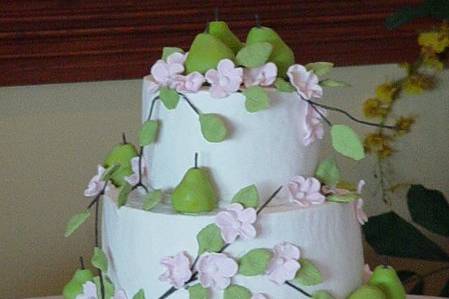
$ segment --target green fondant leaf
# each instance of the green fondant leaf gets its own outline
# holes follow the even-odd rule
[[[147,120],[149,121],[145,121],[139,132],[139,144],[142,146],[146,146],[152,143],[154,143],[157,137],[158,130],[159,126],[159,122],[156,120]]]
[[[376,252],[377,254],[389,256],[411,258],[433,261],[449,261],[449,256],[436,244],[424,235],[412,225],[393,212],[390,212],[371,217],[368,222],[362,227],[367,241]]]
[[[180,97],[176,90],[171,89],[167,87],[161,87],[159,96],[162,102],[166,108],[170,110],[175,109],[177,105],[179,102]]]
[[[110,280],[106,275],[103,275],[103,279],[104,291],[105,295],[104,297],[105,299],[109,298],[113,298],[115,292],[115,288],[113,284]],[[93,278],[93,282],[95,283],[97,291],[97,296],[98,298],[102,298],[101,295],[101,285],[100,278],[101,277],[97,276]]]
[[[272,253],[269,249],[260,248],[258,249],[254,249],[250,251],[242,257],[239,262],[239,273],[245,276],[252,276],[261,275],[265,273],[267,269],[272,257]]]
[[[133,297],[133,299],[145,299],[145,294],[143,289],[140,289]]]
[[[208,299],[209,295],[208,289],[202,287],[201,284],[198,283],[188,288],[189,294],[189,299]]]
[[[348,203],[358,199],[359,197],[360,199],[360,195],[354,192],[355,193],[351,193],[340,195],[336,194],[330,195],[326,197],[327,201],[331,202],[342,203]]]
[[[285,80],[286,79],[281,78],[277,78],[275,82],[274,81],[274,86],[276,87],[278,91],[283,92],[294,92],[296,91],[295,87]]]
[[[258,42],[253,44],[245,46],[237,53],[236,58],[237,63],[246,67],[252,68],[261,66],[267,61],[271,54],[273,48],[271,44],[267,42]]]
[[[143,209],[147,211],[151,210],[152,209],[158,204],[159,204],[162,198],[162,191],[160,190],[154,190],[145,195],[143,205]]]
[[[226,137],[227,133],[227,129],[224,122],[218,114],[210,113],[205,114],[200,114],[199,119],[202,133],[205,139],[210,142],[219,142],[223,141]]]
[[[339,182],[340,178],[340,172],[338,166],[334,158],[329,158],[324,160],[319,164],[319,165],[315,173],[315,176],[323,183],[329,186],[334,186]]]
[[[132,190],[132,186],[128,183],[126,183],[120,188],[120,192],[119,192],[117,204],[119,208],[125,205],[126,205],[127,202],[130,194]]]
[[[106,170],[103,174],[101,179],[104,181],[109,181],[114,173],[114,172],[120,168],[120,165],[118,164],[113,164],[113,165],[106,169]]]
[[[167,57],[174,53],[184,53],[183,49],[176,47],[163,47],[162,55],[162,59],[166,61]]]
[[[335,299],[331,294],[326,291],[321,290],[313,293],[311,298],[314,299]]]
[[[90,213],[87,209],[86,211],[75,215],[71,218],[67,224],[64,235],[66,237],[68,237],[77,230],[80,226],[82,224],[87,220],[90,215]]]
[[[222,238],[220,228],[214,224],[210,224],[204,228],[198,233],[197,238],[199,249],[199,254],[206,252],[216,252],[220,251],[225,244],[224,240]]]
[[[441,191],[428,189],[421,185],[412,185],[408,191],[407,196],[408,207],[413,221],[433,232],[441,235],[449,237],[449,204]]]
[[[233,284],[235,285],[231,285],[224,290],[223,294],[223,298],[226,299],[249,299],[252,297],[252,293],[246,288],[242,286]]]
[[[314,63],[310,63],[305,66],[307,70],[311,70],[312,71],[318,76],[322,76],[330,72],[330,71],[334,66],[334,64],[329,62],[316,62]]]
[[[336,151],[345,156],[351,158],[355,160],[362,160],[365,156],[364,149],[359,137],[351,128],[345,125],[333,125],[331,129],[332,143],[333,146]]]
[[[256,112],[267,109],[270,105],[270,100],[268,95],[264,89],[262,87],[258,86],[252,86],[243,90],[243,93],[246,98],[245,105],[247,111],[250,112]]]
[[[346,82],[329,79],[326,79],[319,82],[319,84],[323,87],[348,87],[351,85],[347,83]]]
[[[317,268],[310,260],[306,259],[300,259],[299,262],[301,266],[301,267],[296,274],[294,281],[302,285],[306,286],[310,286],[318,284],[322,282],[322,278],[321,274]]]
[[[91,259],[91,264],[98,269],[99,269],[103,272],[106,273],[108,268],[108,263],[106,255],[100,248],[96,247],[94,249],[94,253]]]
[[[259,194],[256,186],[255,185],[251,185],[241,189],[237,194],[235,194],[232,200],[233,203],[238,203],[242,204],[245,208],[257,208],[259,204]]]

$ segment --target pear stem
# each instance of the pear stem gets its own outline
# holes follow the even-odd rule
[[[125,132],[122,132],[122,142],[123,144],[127,144],[127,141]]]
[[[255,17],[256,27],[259,28],[261,27],[261,23],[260,18],[258,14],[255,14]]]
[[[81,270],[84,270],[85,269],[84,260],[82,256],[79,257],[80,266]]]
[[[214,9],[214,15],[215,21],[219,21],[219,9],[220,8],[216,7]]]
[[[196,152],[194,156],[194,168],[198,168],[198,153]]]

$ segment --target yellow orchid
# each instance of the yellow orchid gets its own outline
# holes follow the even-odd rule
[[[363,105],[363,112],[365,116],[365,117],[370,118],[382,117],[386,115],[388,112],[388,105],[386,105],[376,98],[372,98],[367,100],[366,100]]]
[[[401,116],[396,122],[395,126],[397,127],[397,131],[399,135],[402,135],[407,133],[410,132],[411,127],[414,123],[415,122],[415,118],[413,117],[403,117]]]
[[[429,32],[424,32],[420,34],[419,33],[418,41],[419,45],[423,47],[429,47],[433,49],[436,53],[442,53],[448,46],[449,48],[449,36],[444,33],[445,32],[435,31],[431,31]]]
[[[429,90],[433,88],[435,84],[434,79],[434,78],[430,76],[417,73],[415,74],[407,77],[403,83],[402,86],[404,90],[405,91],[410,94],[419,94],[423,92],[425,90]]]
[[[391,103],[395,97],[397,93],[398,89],[395,85],[389,82],[377,86],[376,91],[376,96],[379,101],[386,103]]]

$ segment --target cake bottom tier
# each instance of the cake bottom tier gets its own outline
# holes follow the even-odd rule
[[[316,290],[326,290],[337,299],[343,299],[362,284],[363,256],[360,226],[354,215],[352,204],[340,204],[328,203],[304,209],[294,205],[268,207],[259,216],[256,227],[258,234],[256,238],[251,240],[238,240],[226,249],[226,253],[236,258],[240,257],[250,250],[256,248],[272,248],[277,244],[288,241],[301,249],[301,256],[310,260],[317,266],[323,277],[323,284],[302,288],[311,294]],[[119,209],[113,200],[107,198],[104,202],[103,225],[103,247],[110,261],[109,274],[115,285],[125,290],[130,299],[139,289],[143,288],[147,299],[159,298],[170,286],[167,282],[160,282],[159,277],[165,269],[159,264],[162,257],[175,255],[181,251],[186,251],[194,258],[198,250],[196,235],[202,228],[214,222],[214,214],[199,216],[173,214],[168,208],[158,207],[156,211],[147,212],[141,209],[141,203],[135,201]],[[233,278],[233,283],[244,286],[254,293],[262,293],[271,299],[303,299],[308,298],[287,285],[278,285],[272,282],[265,276],[246,277],[238,275]],[[180,289],[169,297],[175,299],[189,299],[188,290]],[[214,299],[222,298],[222,291],[211,291],[209,298]]]

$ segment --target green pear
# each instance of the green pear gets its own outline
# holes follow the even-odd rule
[[[71,280],[64,286],[63,293],[64,299],[74,299],[82,292],[83,288],[83,284],[93,279],[93,275],[91,271],[86,269],[78,269],[74,274]]]
[[[217,204],[217,196],[206,170],[195,166],[188,170],[179,184],[175,189],[172,195],[172,203],[173,207],[177,212],[184,213],[194,213],[209,212],[216,208]]]
[[[404,288],[395,270],[390,266],[381,265],[376,267],[368,283],[373,286],[380,288],[386,295],[387,299],[406,299],[406,293]]]
[[[270,43],[274,47],[268,61],[275,63],[278,69],[278,77],[285,77],[288,67],[295,63],[295,59],[294,54],[292,50],[281,38],[274,30],[268,27],[256,26],[251,29],[247,36],[246,44],[249,45],[260,42],[266,42]]]
[[[191,73],[197,71],[204,74],[207,70],[216,68],[220,60],[225,59],[229,59],[234,60],[235,56],[233,51],[224,43],[219,39],[211,34],[205,33],[199,33],[195,38],[192,44],[185,62],[185,65],[187,73]]]
[[[107,156],[104,162],[104,167],[107,168],[115,164],[120,165],[118,169],[112,174],[111,180],[113,184],[119,187],[123,186],[126,182],[124,177],[132,175],[131,159],[138,155],[136,148],[131,144],[126,142],[124,138],[124,142],[113,147]]]
[[[214,36],[220,40],[225,44],[236,54],[243,46],[242,42],[239,39],[229,28],[226,22],[222,21],[213,21],[208,24],[208,33]]]
[[[363,285],[354,291],[347,299],[387,299],[387,298],[381,289],[375,286],[367,285]]]

